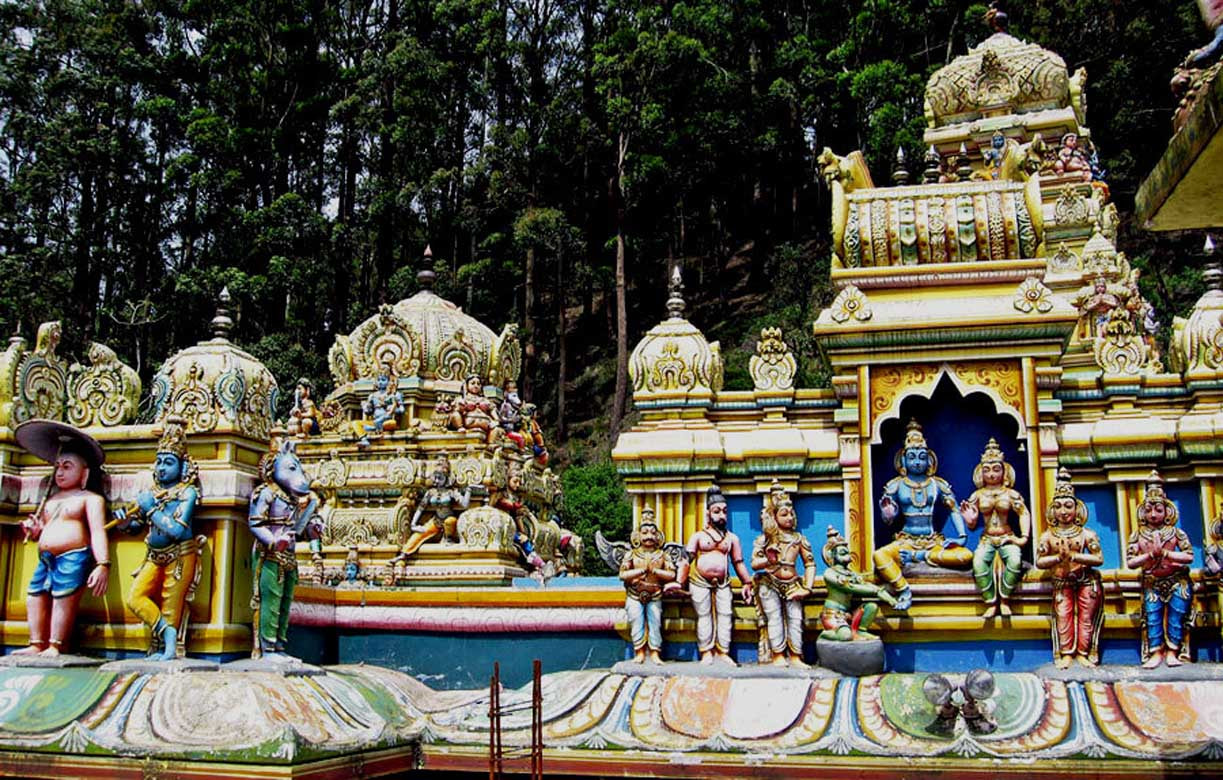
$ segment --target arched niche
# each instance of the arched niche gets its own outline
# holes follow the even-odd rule
[[[878,501],[887,482],[898,475],[894,465],[894,457],[903,444],[907,424],[911,418],[921,424],[927,444],[939,458],[937,474],[950,484],[958,502],[969,497],[975,489],[972,474],[989,439],[995,438],[1008,463],[1014,467],[1016,477],[1015,488],[1030,503],[1028,459],[1022,421],[983,389],[968,385],[966,394],[948,373],[938,379],[929,395],[908,394],[896,405],[897,413],[879,424],[877,442],[872,443],[871,454],[873,496],[870,508],[877,549],[891,541],[895,532],[901,529],[903,520],[899,516],[892,527],[884,522],[878,508]],[[939,505],[935,515],[935,529],[951,537],[951,528],[944,529],[949,510]],[[982,531],[980,523],[977,529],[968,533],[967,547],[974,550]],[[1024,551],[1024,560],[1032,561],[1030,542]]]

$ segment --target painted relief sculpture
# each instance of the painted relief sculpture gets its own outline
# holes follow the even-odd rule
[[[197,538],[193,532],[193,516],[200,497],[197,469],[187,452],[184,419],[172,416],[167,418],[153,467],[154,489],[141,491],[132,505],[116,509],[113,515],[119,529],[135,535],[147,528],[145,559],[136,573],[127,606],[150,630],[149,656],[158,660],[172,660],[177,657],[177,645],[186,625],[186,606],[199,580],[199,553],[203,537]]]
[[[322,524],[316,513],[318,500],[310,490],[310,482],[295,451],[294,440],[286,438],[262,457],[260,468],[263,481],[251,494],[248,524],[254,536],[252,568],[254,581],[252,596],[255,638],[252,657],[264,657],[273,660],[293,660],[285,653],[291,603],[298,578],[295,544],[298,539],[308,539],[312,548],[321,546]]]
[[[959,506],[968,529],[975,529],[979,519],[984,522],[984,531],[973,556],[973,575],[987,609],[982,616],[988,619],[1000,614],[1007,617],[1012,614],[1008,599],[1022,578],[1022,551],[1030,539],[1031,522],[1028,510],[1020,493],[1014,489],[1015,473],[1013,466],[1005,462],[1004,456],[995,439],[991,438],[972,474],[977,490]],[[1009,520],[1011,514],[1015,515],[1018,532],[1014,531]]]
[[[369,395],[362,404],[364,435],[360,442],[367,447],[371,436],[382,436],[385,432],[396,430],[399,416],[404,410],[404,403],[402,395],[397,389],[397,380],[389,370],[380,374],[377,378],[374,392]]]
[[[471,497],[471,485],[461,492],[455,486],[448,459],[444,456],[438,459],[431,475],[431,485],[421,498],[413,515],[410,529],[412,533],[394,561],[407,560],[424,544],[441,538],[451,541],[457,541],[457,522],[459,514],[469,506]],[[427,519],[421,522],[427,514]]]
[[[76,623],[77,610],[85,587],[98,598],[104,594],[108,585],[111,565],[105,529],[106,517],[106,500],[101,491],[104,453],[97,440],[69,425],[45,420],[32,420],[17,427],[14,437],[21,448],[53,465],[53,486],[41,500],[36,510],[20,524],[25,538],[38,544],[38,563],[27,589],[27,609],[29,629],[29,646],[14,652],[54,657],[65,651]]]
[[[641,520],[632,540],[632,548],[626,553],[619,567],[619,575],[626,589],[625,609],[627,613],[634,653],[633,662],[644,663],[648,654],[649,662],[661,665],[662,635],[661,596],[663,588],[676,579],[677,571],[664,547],[664,539],[655,521],[654,510],[643,509]]]
[[[1138,510],[1138,527],[1130,537],[1126,553],[1126,567],[1142,570],[1143,623],[1141,652],[1142,664],[1145,668],[1156,668],[1163,662],[1170,666],[1178,666],[1190,659],[1188,620],[1192,599],[1192,587],[1189,575],[1189,567],[1195,557],[1186,532],[1176,526],[1178,517],[1176,506],[1167,498],[1160,475],[1153,470],[1148,478],[1146,495]]]
[[[521,470],[515,466],[509,470],[506,480],[506,486],[495,495],[492,505],[510,515],[514,520],[516,529],[515,542],[521,552],[522,557],[536,575],[543,575],[544,561],[534,548],[535,518],[521,497],[522,481]]]
[[[759,662],[781,666],[806,666],[803,657],[803,601],[811,592],[815,575],[815,563],[810,542],[796,530],[796,516],[792,501],[774,479],[774,486],[761,514],[763,532],[754,542],[750,564],[755,573],[755,589],[757,620],[760,629]],[[803,576],[799,576],[796,566],[801,559],[804,569]]]
[[[1088,516],[1086,505],[1076,497],[1069,472],[1063,467],[1059,472],[1054,494],[1046,515],[1049,529],[1040,535],[1035,566],[1052,571],[1053,605],[1053,651],[1056,667],[1068,668],[1073,660],[1084,666],[1091,667],[1099,664],[1099,640],[1103,619],[1103,596],[1101,576],[1097,569],[1103,562],[1100,541],[1096,533],[1086,527]]]
[[[449,428],[458,431],[479,431],[484,434],[488,443],[492,443],[498,424],[496,406],[484,395],[481,377],[477,374],[470,374],[464,380],[464,391],[453,400]]]
[[[823,629],[820,635],[821,639],[836,641],[847,641],[876,638],[865,630],[870,626],[878,612],[878,604],[871,602],[863,602],[854,610],[852,602],[863,597],[874,597],[894,607],[898,601],[886,588],[867,582],[861,575],[851,571],[852,554],[846,540],[835,528],[828,526],[827,539],[822,551],[822,557],[827,567],[824,573],[824,579],[828,594],[819,618]]]
[[[712,664],[715,659],[732,666],[737,665],[730,654],[733,613],[730,573],[731,565],[741,579],[744,599],[750,601],[752,590],[752,578],[744,564],[739,537],[727,528],[728,515],[727,502],[717,485],[708,488],[706,499],[706,523],[688,539],[685,550],[692,564],[680,567],[676,583],[680,589],[691,583],[689,591],[697,616],[697,638],[701,664]]]
[[[309,379],[301,378],[297,383],[294,393],[294,401],[287,427],[289,434],[304,437],[320,434],[319,415],[317,406],[312,399],[313,391],[313,386]]]
[[[903,526],[890,543],[875,551],[873,559],[878,576],[897,593],[897,609],[906,610],[912,603],[912,594],[901,566],[923,562],[936,566],[965,570],[972,564],[973,554],[963,546],[966,539],[964,523],[950,485],[944,480],[935,476],[938,462],[936,454],[928,447],[921,426],[914,420],[910,420],[901,450],[894,457],[894,466],[901,475],[888,481],[879,504],[883,519],[890,525],[898,515],[903,516]],[[935,530],[935,507],[940,503],[947,508],[956,535],[948,540]]]

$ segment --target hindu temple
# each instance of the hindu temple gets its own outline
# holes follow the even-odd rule
[[[634,510],[628,539],[582,538],[567,526],[563,493],[535,407],[518,395],[524,360],[516,322],[485,324],[437,293],[434,271],[421,271],[414,292],[336,337],[326,359],[335,389],[320,398],[307,378],[288,387],[232,339],[232,297],[222,290],[207,339],[168,358],[147,389],[110,347],[94,343],[85,366],[58,356],[60,322],[12,338],[0,358],[0,566],[4,610],[0,689],[0,773],[33,777],[408,777],[461,772],[640,777],[995,776],[1209,776],[1223,771],[1222,671],[1218,577],[1223,570],[1223,269],[1205,271],[1209,288],[1161,351],[1156,312],[1118,241],[1119,222],[1084,106],[1085,70],[1071,72],[1058,54],[1012,36],[995,10],[992,35],[930,76],[924,92],[924,158],[873,172],[859,150],[819,149],[818,173],[831,198],[833,300],[810,325],[832,386],[802,388],[790,333],[764,328],[748,365],[752,390],[724,390],[724,354],[689,317],[684,269],[674,266],[666,304],[628,359],[635,419],[610,452]],[[1145,218],[1155,229],[1212,226],[1194,169],[1160,167]],[[1179,124],[1217,123],[1218,66],[1197,59]],[[618,576],[587,576],[582,553],[594,545]],[[1214,143],[1194,129],[1199,165],[1209,165]]]

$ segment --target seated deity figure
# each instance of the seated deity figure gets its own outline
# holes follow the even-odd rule
[[[119,529],[134,534],[147,528],[145,560],[135,574],[127,606],[150,630],[150,657],[160,660],[172,660],[177,657],[177,641],[185,625],[186,605],[198,581],[199,541],[194,535],[192,521],[200,497],[196,465],[187,454],[185,422],[182,418],[169,417],[158,447],[153,468],[155,489],[141,491],[132,505],[116,509],[113,514]]]
[[[966,570],[972,565],[973,554],[963,546],[966,540],[966,532],[953,491],[948,483],[935,475],[938,463],[936,454],[928,447],[921,426],[914,420],[910,420],[901,450],[894,457],[894,465],[900,475],[887,483],[880,501],[881,516],[890,525],[898,515],[903,516],[903,526],[890,543],[874,551],[873,560],[876,571],[882,581],[890,586],[897,595],[897,609],[906,610],[912,604],[912,593],[901,566],[921,562],[935,566]],[[940,503],[946,507],[956,535],[948,540],[936,532],[934,524],[935,508]]]
[[[716,659],[731,666],[738,666],[730,655],[733,615],[730,573],[732,564],[743,585],[743,598],[750,601],[752,590],[752,578],[744,564],[739,537],[727,528],[728,514],[727,502],[717,485],[708,488],[706,499],[706,519],[704,527],[690,536],[685,549],[691,564],[680,566],[675,587],[681,589],[691,582],[690,594],[697,616],[697,638],[701,664],[710,665]]]
[[[396,562],[406,560],[420,549],[423,544],[441,538],[451,541],[457,541],[457,523],[459,514],[469,506],[471,495],[471,485],[461,492],[455,487],[448,459],[443,455],[436,463],[430,478],[431,484],[421,498],[413,515],[410,526],[412,533],[401,550],[391,561]],[[427,513],[429,519],[421,521]]]
[[[827,595],[820,617],[822,627],[821,638],[834,641],[850,641],[876,638],[865,630],[869,628],[878,612],[878,605],[873,602],[864,602],[855,610],[851,609],[855,598],[874,597],[894,607],[898,600],[883,587],[869,582],[860,575],[851,570],[852,554],[846,539],[831,525],[827,530],[827,539],[822,551],[822,557],[827,567],[824,573]]]
[[[516,530],[514,540],[527,564],[531,567],[533,574],[542,575],[545,563],[534,548],[535,517],[520,496],[522,485],[522,471],[516,466],[509,470],[506,480],[506,486],[496,494],[491,502],[493,506],[507,513],[514,519]]]
[[[1170,666],[1178,666],[1190,659],[1188,625],[1189,612],[1192,602],[1192,587],[1189,575],[1189,567],[1195,556],[1186,532],[1176,527],[1178,513],[1175,505],[1167,498],[1160,475],[1154,470],[1148,478],[1145,499],[1138,509],[1138,527],[1127,542],[1126,567],[1142,570],[1143,624],[1141,654],[1143,668],[1156,668],[1162,662]]]
[[[662,663],[661,656],[662,644],[661,595],[664,587],[676,579],[677,573],[663,547],[664,539],[656,522],[654,509],[644,508],[638,530],[632,535],[632,548],[625,554],[619,569],[619,576],[626,590],[625,606],[633,645],[635,663],[645,663],[648,654],[650,662],[657,665]]]
[[[97,597],[103,596],[108,586],[111,565],[105,528],[106,500],[101,491],[103,450],[93,438],[68,425],[51,421],[35,420],[19,425],[15,434],[19,446],[53,465],[53,489],[21,525],[26,540],[38,543],[38,562],[27,590],[27,610],[29,629],[29,646],[14,653],[55,657],[64,651],[75,627],[79,603],[85,587]]]
[[[973,557],[973,574],[979,591],[987,607],[983,615],[987,620],[998,614],[1008,616],[1012,614],[1009,597],[1022,578],[1022,552],[1029,540],[1031,523],[1029,513],[1021,494],[1014,489],[1015,476],[1014,467],[1005,462],[1004,456],[995,439],[991,437],[973,473],[973,481],[977,488],[971,496],[960,504],[960,512],[969,530],[975,529],[979,519],[983,519],[984,531]],[[1009,518],[1014,513],[1019,533],[1014,533]],[[1002,572],[995,573],[996,559],[1002,559]]]
[[[792,665],[802,667],[807,665],[803,659],[803,599],[811,593],[815,575],[815,562],[810,542],[795,530],[796,518],[793,503],[774,481],[774,490],[765,501],[765,509],[761,513],[763,532],[754,542],[750,564],[753,569],[758,622],[762,635],[760,645],[760,662],[783,666]],[[797,572],[797,564],[801,560],[805,569],[801,578]]]
[[[484,395],[481,376],[472,373],[465,378],[463,392],[452,401],[449,428],[458,431],[480,431],[486,436],[486,442],[491,443],[498,428],[497,410],[492,400]]]
[[[362,402],[362,409],[365,420],[363,424],[364,435],[360,441],[361,446],[369,446],[371,436],[380,436],[388,430],[395,430],[398,424],[398,416],[404,412],[403,396],[397,389],[397,381],[389,369],[377,377],[374,391]]]
[[[309,379],[303,377],[297,381],[294,393],[294,403],[291,409],[287,429],[289,433],[303,438],[320,433],[318,409],[312,398],[313,386]]]
[[[521,411],[523,404],[518,392],[517,383],[510,379],[504,386],[504,399],[499,409],[499,422],[505,433],[506,437],[513,441],[521,450],[525,445],[525,439],[520,432],[522,417]]]
[[[1079,136],[1075,133],[1066,133],[1061,140],[1061,145],[1057,152],[1057,157],[1054,165],[1055,171],[1059,174],[1077,174],[1085,181],[1091,181],[1092,177],[1091,165],[1089,157],[1079,146]]]
[[[1046,514],[1048,528],[1039,538],[1035,564],[1038,568],[1050,570],[1053,576],[1053,649],[1055,664],[1058,668],[1068,668],[1073,660],[1088,668],[1099,664],[1099,640],[1103,619],[1103,596],[1101,576],[1097,569],[1103,562],[1100,540],[1095,532],[1087,528],[1088,513],[1086,505],[1076,497],[1069,472],[1063,467],[1059,472],[1052,500]]]

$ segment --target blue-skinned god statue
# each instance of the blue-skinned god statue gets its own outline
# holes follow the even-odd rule
[[[381,436],[384,432],[396,430],[398,423],[398,416],[404,412],[403,395],[397,389],[397,381],[389,370],[377,377],[374,391],[362,403],[364,418],[363,428],[364,434],[359,444],[367,448],[370,436]]]
[[[887,483],[879,503],[881,514],[886,523],[892,524],[898,516],[903,518],[903,527],[894,534],[892,542],[874,551],[873,562],[880,580],[890,586],[897,596],[897,609],[907,609],[913,600],[911,591],[901,566],[918,563],[955,569],[967,569],[972,565],[973,553],[965,547],[966,529],[955,496],[949,484],[935,475],[938,463],[936,454],[928,447],[921,426],[912,419],[907,426],[904,442],[893,463],[900,474]],[[954,533],[950,538],[945,538],[935,525],[936,509],[940,504],[945,508]]]
[[[183,637],[187,621],[187,606],[198,583],[200,547],[204,537],[196,538],[193,529],[193,516],[200,497],[197,468],[187,453],[184,420],[172,416],[166,421],[153,466],[154,488],[141,491],[133,504],[116,509],[112,514],[119,529],[134,534],[147,530],[145,559],[136,573],[127,603],[128,609],[150,628],[149,658],[169,661],[177,657],[178,640]]]

